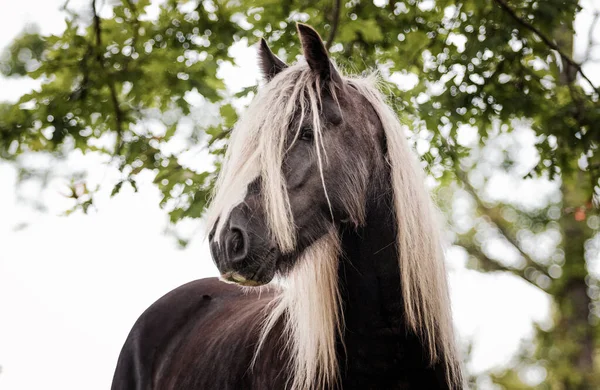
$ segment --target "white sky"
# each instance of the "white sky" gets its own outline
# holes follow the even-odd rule
[[[40,195],[51,212],[42,214],[18,202],[15,193],[16,172],[10,165],[0,162],[0,364],[0,390],[39,389],[76,390],[109,388],[118,354],[127,334],[137,317],[148,305],[173,288],[190,280],[217,275],[200,229],[187,249],[179,250],[171,237],[164,234],[167,223],[166,213],[158,208],[159,193],[152,185],[150,176],[140,179],[138,194],[125,186],[121,194],[111,199],[105,190],[96,199],[98,210],[88,215],[77,213],[66,218],[59,215],[71,205],[61,194],[67,184],[56,179]],[[480,371],[505,364],[517,350],[523,339],[532,336],[532,321],[547,323],[549,304],[547,297],[516,278],[506,275],[485,275],[465,269],[462,255],[456,251],[449,257],[452,294],[456,324],[461,338],[475,341],[473,370]],[[26,23],[37,22],[44,32],[58,33],[64,28],[63,15],[57,10],[64,0],[0,0],[0,48],[5,47]],[[75,154],[61,167],[78,167],[87,171],[91,181],[102,183],[106,188],[120,179],[118,172],[105,166],[101,157]],[[235,51],[244,65],[243,69],[227,66],[222,70],[232,90],[254,83],[257,73],[255,49],[238,47]],[[30,80],[8,80],[0,78],[0,100],[13,100],[37,85]],[[589,13],[579,18],[577,26],[589,24]],[[29,195],[35,195],[38,188],[28,188]],[[29,227],[14,230],[25,221]],[[598,78],[600,71],[589,74]],[[71,4],[89,3],[75,0]]]

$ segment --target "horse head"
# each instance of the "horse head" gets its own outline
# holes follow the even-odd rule
[[[342,78],[332,62],[318,33],[309,26],[297,24],[305,61],[292,66],[287,65],[273,54],[263,39],[259,48],[259,60],[266,83],[234,130],[212,210],[212,229],[209,236],[213,258],[224,280],[244,285],[254,286],[268,283],[277,275],[285,275],[293,269],[304,251],[341,223],[351,223],[357,226],[364,222],[366,197],[371,183],[383,169],[385,144],[381,122],[369,103],[348,80]]]

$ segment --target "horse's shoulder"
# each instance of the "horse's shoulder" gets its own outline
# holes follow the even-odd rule
[[[192,281],[175,288],[157,300],[144,311],[135,324],[133,328],[147,332],[154,328],[160,331],[166,331],[170,328],[175,328],[182,325],[182,323],[197,317],[201,312],[208,311],[238,299],[242,299],[245,295],[242,289],[238,286],[225,283],[220,281],[216,278],[205,278]]]
[[[249,295],[254,297],[255,293],[246,293],[238,286],[224,283],[215,278],[206,278],[189,282],[172,290],[157,300],[141,314],[131,329],[120,354],[112,389],[133,388],[144,388],[149,382],[154,363],[158,356],[162,354],[172,341],[177,339],[200,319],[213,317],[212,313],[220,311],[224,308],[239,305],[238,301],[246,299]]]
[[[191,281],[180,286],[172,290],[156,301],[154,305],[165,305],[169,306],[175,303],[176,304],[185,306],[189,303],[193,303],[203,300],[209,300],[213,298],[233,298],[244,294],[242,288],[236,285],[225,283],[214,277]]]

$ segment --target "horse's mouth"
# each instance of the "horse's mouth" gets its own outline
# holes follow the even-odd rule
[[[235,271],[230,271],[225,273],[220,276],[220,280],[221,280],[227,283],[231,283],[251,287],[255,287],[263,285],[269,282],[264,282],[250,278],[247,278],[240,273]]]
[[[230,270],[222,273],[219,279],[227,283],[232,283],[244,286],[255,287],[265,285],[271,282],[275,275],[275,272],[277,252],[271,249],[267,258],[263,260],[258,268],[254,271],[246,269],[242,270]]]

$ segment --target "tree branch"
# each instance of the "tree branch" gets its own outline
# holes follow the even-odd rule
[[[341,1],[342,0],[334,0],[333,18],[331,30],[327,39],[326,45],[326,49],[329,50],[330,49],[338,29],[340,15]]]
[[[138,9],[132,0],[125,0],[128,6],[131,13],[132,18],[131,22],[132,26],[132,35],[131,46],[132,50],[130,54],[126,59],[123,67],[124,71],[127,71],[129,66],[132,59],[132,56],[137,50],[136,46],[139,39],[139,35],[140,25]]]
[[[465,249],[469,254],[477,259],[481,265],[481,269],[487,272],[505,272],[510,273],[521,278],[535,287],[544,290],[546,290],[528,276],[526,271],[527,267],[521,269],[508,266],[498,261],[487,256],[477,245],[467,241],[463,236],[459,235],[459,239],[455,243]]]
[[[568,55],[555,43],[534,26],[517,15],[515,11],[507,4],[505,0],[493,0],[519,24],[533,33],[549,47],[557,52],[564,61],[576,69],[578,73],[582,76],[596,93],[600,95],[600,88],[596,87],[588,77],[584,73],[580,64],[576,62]]]
[[[124,114],[120,107],[120,103],[119,102],[115,84],[112,79],[110,74],[107,72],[100,50],[102,46],[101,29],[101,20],[96,9],[96,0],[92,0],[91,4],[92,8],[95,38],[96,59],[99,63],[102,69],[105,70],[107,83],[110,93],[111,100],[115,114],[115,123],[117,135],[117,138],[115,146],[115,153],[119,155],[122,145],[123,124]]]
[[[514,236],[509,232],[509,228],[503,220],[497,208],[487,206],[478,195],[476,189],[472,186],[468,180],[466,172],[457,167],[456,172],[457,177],[463,185],[465,190],[472,196],[481,212],[490,218],[492,222],[498,229],[502,235],[519,253],[525,261],[526,266],[524,268],[530,267],[543,274],[549,276],[546,270],[539,265],[521,248],[520,244]]]
[[[91,4],[92,8],[94,27],[95,36],[96,40],[96,46],[98,49],[101,45],[101,21],[96,9],[96,0],[92,0]],[[97,52],[97,57],[99,57],[99,52]]]
[[[472,186],[467,177],[467,173],[460,168],[459,163],[459,159],[456,153],[446,138],[442,136],[441,139],[442,145],[455,163],[455,173],[458,180],[462,183],[464,188],[472,197],[475,201],[479,211],[489,217],[492,222],[498,229],[503,237],[517,250],[524,260],[526,265],[523,269],[523,271],[528,267],[532,268],[544,275],[549,276],[547,271],[533,260],[530,255],[525,252],[521,247],[518,241],[509,231],[509,229],[496,207],[488,207],[479,196],[476,189]]]

